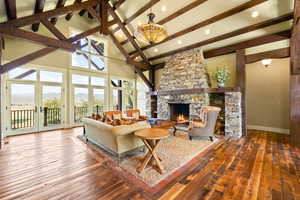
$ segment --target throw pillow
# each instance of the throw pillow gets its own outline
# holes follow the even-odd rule
[[[112,117],[110,116],[112,115],[105,115],[104,117],[106,120],[113,121]]]
[[[132,117],[135,119],[139,119],[140,115],[139,117],[139,112],[134,112],[133,114],[132,112]]]
[[[121,114],[113,114],[113,119],[116,120],[120,120],[121,118]]]

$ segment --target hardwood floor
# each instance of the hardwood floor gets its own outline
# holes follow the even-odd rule
[[[107,165],[107,159],[79,140],[75,137],[83,132],[81,128],[71,129],[71,130],[47,132],[43,133],[9,137],[9,141],[0,152],[0,199],[28,199],[32,200],[57,199],[111,199],[115,200],[122,199],[155,199],[166,200],[173,199],[177,200],[210,199],[246,199],[300,199],[300,148],[291,146],[288,142],[288,136],[257,131],[249,131],[249,137],[238,140],[231,139],[227,140],[217,147],[211,150],[200,160],[196,168],[168,186],[156,194],[151,196],[135,185],[119,176],[117,171]]]

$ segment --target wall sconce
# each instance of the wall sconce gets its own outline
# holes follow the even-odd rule
[[[261,61],[264,66],[267,67],[272,63],[272,59],[265,59]]]

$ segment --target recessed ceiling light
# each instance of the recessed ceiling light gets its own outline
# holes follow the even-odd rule
[[[209,35],[211,33],[210,29],[206,29],[205,32],[206,35]]]
[[[252,18],[255,18],[259,16],[259,12],[257,11],[253,11],[251,15]]]
[[[163,12],[166,11],[167,7],[166,9],[166,6],[162,6],[161,8],[161,12],[162,10]]]
[[[154,49],[154,52],[158,52],[158,49]]]
[[[178,44],[182,44],[182,41],[180,40],[177,41]]]

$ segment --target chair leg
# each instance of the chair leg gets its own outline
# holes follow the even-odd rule
[[[210,141],[213,142],[213,137],[211,136],[209,136]]]
[[[189,136],[189,140],[192,140],[192,136]]]

